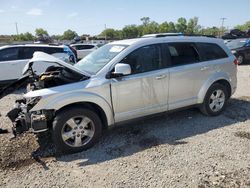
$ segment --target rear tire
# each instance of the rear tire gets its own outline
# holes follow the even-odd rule
[[[225,86],[222,85],[218,83],[215,83],[209,88],[204,99],[203,103],[200,108],[200,110],[204,115],[211,116],[216,116],[218,115],[225,109],[227,101],[229,97],[229,94]]]
[[[52,138],[55,145],[57,154],[72,153],[79,152],[88,149],[94,145],[100,139],[102,132],[102,124],[100,119],[96,113],[90,110],[79,107],[72,107],[64,110],[58,113],[55,118],[53,124]]]

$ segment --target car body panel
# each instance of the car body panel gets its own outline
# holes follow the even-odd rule
[[[111,86],[113,106],[114,111],[115,115],[115,121],[118,122],[126,120],[129,118],[136,118],[151,114],[154,112],[159,112],[167,110],[168,88],[168,82],[169,76],[168,69],[163,69],[149,72],[126,76],[122,78],[112,79]]]

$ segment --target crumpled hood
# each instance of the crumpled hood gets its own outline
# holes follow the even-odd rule
[[[24,73],[28,72],[26,71],[30,66],[32,63],[37,62],[42,62],[55,63],[59,65],[67,68],[76,72],[85,76],[86,76],[90,77],[91,75],[90,74],[75,67],[70,64],[63,61],[53,56],[43,52],[36,52],[33,54],[33,58],[29,60],[29,61],[26,65],[23,70],[23,74]]]

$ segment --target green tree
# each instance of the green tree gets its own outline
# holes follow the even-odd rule
[[[220,34],[220,28],[213,26],[215,27],[211,27],[203,28],[198,32],[203,35],[208,35],[219,36]]]
[[[148,17],[144,17],[140,19],[142,21],[143,25],[144,26],[148,25],[150,22],[150,18]]]
[[[169,32],[169,26],[168,22],[163,22],[163,23],[159,25],[159,32],[161,33],[165,33]]]
[[[45,30],[41,28],[37,28],[35,31],[36,36],[44,35],[48,35],[48,32]]]
[[[250,29],[250,21],[247,21],[245,24],[241,25],[239,25],[235,26],[236,29],[240,29],[241,31],[245,31],[249,29]]]
[[[138,27],[135,25],[129,25],[125,26],[122,30],[122,38],[135,38],[139,36],[140,35]]]
[[[169,22],[169,28],[168,32],[176,32],[175,24],[173,22]]]
[[[153,21],[149,23],[145,26],[144,25],[143,31],[143,35],[147,34],[158,33],[159,33],[159,24],[156,22]]]
[[[103,36],[105,36],[109,39],[118,39],[122,38],[122,32],[121,31],[110,28],[105,29],[100,35]]]
[[[26,33],[22,33],[18,35],[13,35],[13,40],[16,41],[33,41],[35,38],[31,33],[27,32]]]
[[[69,29],[63,33],[62,38],[62,39],[67,40],[73,40],[74,38],[75,37],[79,35],[76,33],[76,32]]]
[[[175,26],[177,32],[181,32],[184,33],[186,31],[187,27],[187,22],[185,18],[181,17],[182,18],[179,18]]]
[[[185,32],[188,34],[197,34],[200,28],[200,26],[198,24],[198,17],[196,17],[189,19],[189,20],[187,24],[187,27]]]

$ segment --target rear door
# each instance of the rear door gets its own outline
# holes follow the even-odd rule
[[[132,74],[120,78],[112,79],[111,84],[112,97],[113,105],[115,116],[115,121],[117,122],[139,117],[151,114],[160,112],[167,108],[168,88],[168,78],[169,80],[168,71],[166,65],[162,59],[161,45],[149,45],[140,48],[136,50],[123,59],[120,63],[126,63],[131,66]]]
[[[210,65],[206,63],[201,63],[200,57],[194,43],[186,42],[180,42],[176,43],[168,43],[168,52],[170,57],[171,63],[169,70],[170,77],[169,86],[169,110],[183,107],[191,105],[196,103],[199,90],[200,89],[197,83],[201,83],[208,78],[211,70]]]

